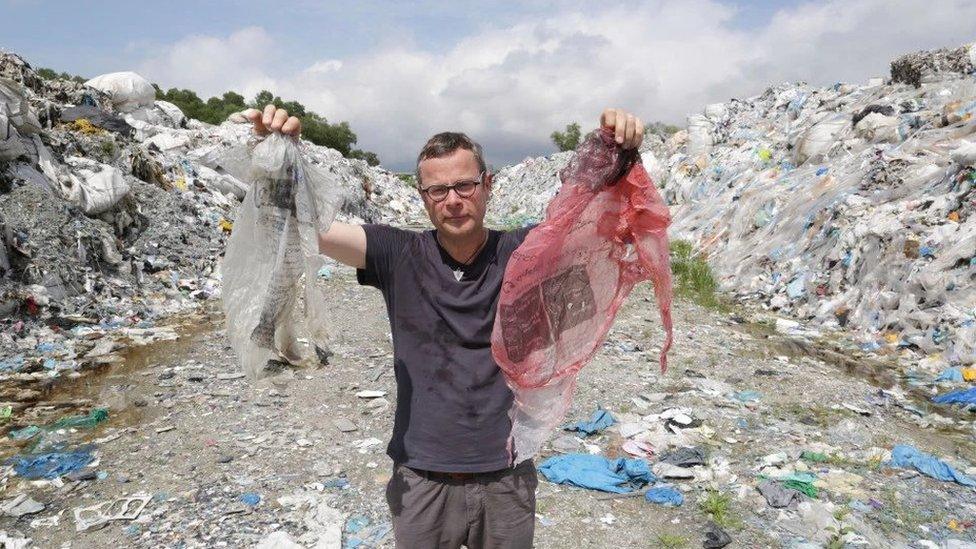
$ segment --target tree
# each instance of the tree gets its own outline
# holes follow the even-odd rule
[[[205,102],[192,90],[172,88],[164,92],[155,84],[157,99],[168,101],[178,106],[188,117],[214,124],[220,124],[232,114],[250,107],[262,109],[269,103],[284,109],[292,116],[298,117],[302,124],[302,136],[316,145],[331,147],[347,158],[358,158],[366,161],[371,165],[379,165],[379,160],[375,153],[354,148],[358,138],[346,122],[330,123],[322,116],[308,109],[296,100],[285,101],[268,90],[263,90],[256,94],[253,101],[248,104],[242,95],[232,91],[225,92],[219,97],[211,97]]]
[[[552,140],[560,152],[575,150],[579,144],[581,139],[581,129],[579,123],[574,122],[567,125],[564,132],[554,131],[551,135]]]
[[[369,151],[365,151],[358,149],[353,149],[348,156],[348,158],[352,158],[359,159],[366,161],[368,165],[372,166],[376,166],[380,164],[378,156],[374,153]]]
[[[58,73],[52,69],[48,68],[39,68],[36,72],[39,77],[46,80],[53,80],[58,79],[69,80],[80,83],[84,83],[87,79],[80,76],[70,74],[66,72]]]

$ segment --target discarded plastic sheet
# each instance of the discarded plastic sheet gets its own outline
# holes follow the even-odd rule
[[[800,491],[792,488],[788,488],[775,481],[769,480],[765,480],[756,487],[766,500],[770,507],[777,508],[785,508],[803,501],[803,497]]]
[[[950,367],[943,370],[935,380],[937,382],[945,381],[954,382],[960,382],[964,381],[964,378],[962,372],[959,368],[954,367]]]
[[[940,404],[969,406],[976,406],[976,388],[969,388],[971,389],[953,391],[940,395],[936,396],[932,398],[933,402]]]
[[[706,525],[704,530],[705,538],[703,542],[703,549],[721,549],[732,543],[732,538],[720,527],[714,521],[709,521]]]
[[[796,490],[812,498],[816,498],[820,492],[814,484],[818,478],[814,473],[800,472],[795,472],[778,478],[784,487]]]
[[[37,513],[45,509],[45,505],[28,496],[27,494],[22,493],[0,504],[0,514],[17,518],[25,515]]]
[[[671,216],[635,153],[624,152],[614,144],[612,133],[605,130],[592,132],[577,149],[576,156],[561,173],[562,186],[558,195],[548,204],[546,219],[531,231],[510,258],[502,284],[492,336],[492,352],[514,394],[512,439],[515,462],[530,458],[567,413],[578,373],[600,347],[622,303],[637,282],[652,279],[666,337],[659,356],[663,372],[672,336],[670,309],[672,293],[667,231]]]
[[[143,494],[136,494],[103,502],[90,507],[76,508],[73,511],[76,523],[76,531],[80,532],[105,525],[109,522],[122,520],[131,521],[137,519],[151,499],[151,495]]]
[[[126,195],[130,192],[130,188],[122,173],[118,168],[81,157],[66,157],[65,162],[72,168],[68,178],[62,181],[60,189],[64,199],[76,205],[87,215],[95,215],[103,213],[111,209]]]
[[[657,486],[648,490],[645,494],[645,499],[647,502],[669,506],[681,506],[684,502],[684,498],[682,494],[674,488],[669,486]]]
[[[128,137],[134,133],[134,129],[121,117],[109,113],[90,105],[78,105],[80,106],[70,107],[63,110],[60,117],[62,122],[72,122],[78,120],[87,120],[96,127],[121,134]]]
[[[253,380],[275,373],[286,365],[319,364],[327,361],[327,330],[325,314],[325,299],[315,288],[317,266],[313,258],[318,255],[318,233],[328,230],[337,212],[338,184],[331,175],[307,163],[295,141],[275,133],[256,144],[250,152],[243,146],[229,152],[222,164],[231,171],[235,170],[251,185],[236,218],[222,267],[223,289],[223,305],[227,320],[227,334],[246,372]]]
[[[640,458],[648,458],[654,454],[654,450],[650,443],[628,439],[622,444],[621,448],[630,455]]]
[[[92,428],[108,419],[108,408],[94,408],[89,414],[77,416],[67,416],[47,426],[48,429],[53,430],[65,428]]]
[[[0,531],[0,547],[7,549],[28,549],[33,546],[30,538],[15,537],[3,531]]]
[[[908,468],[913,468],[930,477],[943,481],[951,481],[965,486],[976,487],[976,481],[955,469],[947,463],[930,454],[925,453],[910,445],[896,445],[892,450],[890,464],[895,467]]]
[[[696,447],[682,447],[671,451],[666,452],[660,456],[659,462],[675,465],[686,468],[696,466],[705,465],[705,455],[703,449]]]
[[[620,458],[613,460],[598,455],[580,454],[565,454],[549,458],[539,465],[538,469],[550,482],[615,493],[627,493],[657,480],[644,460]]]
[[[382,541],[392,530],[392,523],[386,522],[363,530],[355,536],[349,536],[343,548],[344,549],[373,548],[379,546]]]
[[[13,430],[8,433],[8,437],[14,440],[22,441],[24,440],[28,440],[40,434],[41,430],[40,428],[34,425],[30,425],[21,429]]]
[[[18,476],[29,479],[53,479],[84,467],[94,460],[92,453],[86,449],[73,452],[53,452],[35,455],[17,456],[13,458],[14,469]]]
[[[610,411],[598,407],[593,413],[587,421],[580,421],[566,425],[562,428],[567,431],[572,431],[582,433],[588,436],[603,430],[613,425],[616,421]]]

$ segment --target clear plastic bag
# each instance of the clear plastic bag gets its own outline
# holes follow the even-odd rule
[[[249,187],[234,224],[222,266],[222,299],[227,325],[227,335],[245,371],[251,379],[259,379],[279,371],[287,365],[307,365],[325,363],[328,357],[328,335],[324,297],[318,294],[314,284],[316,271],[322,262],[318,252],[318,234],[328,230],[338,211],[338,183],[326,172],[308,164],[302,157],[298,143],[290,138],[274,134],[255,144],[229,150],[222,163],[228,170],[243,177]]]
[[[517,462],[532,457],[569,408],[577,374],[600,347],[621,304],[637,282],[652,279],[666,337],[660,356],[662,372],[666,370],[666,356],[672,337],[670,309],[672,290],[667,231],[670,220],[669,212],[634,151],[624,152],[613,142],[613,133],[600,129],[588,135],[573,160],[560,174],[563,186],[547,208],[546,219],[531,231],[509,260],[501,290],[492,337],[492,352],[516,398],[513,410],[513,448]]]

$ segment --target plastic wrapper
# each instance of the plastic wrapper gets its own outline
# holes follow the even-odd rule
[[[622,303],[637,282],[652,279],[667,336],[659,358],[663,372],[666,368],[666,355],[671,343],[670,307],[672,294],[667,231],[670,220],[668,211],[634,151],[625,152],[615,145],[612,133],[604,130],[591,133],[578,149],[575,157],[561,173],[562,187],[548,207],[546,219],[530,232],[509,260],[501,290],[492,337],[492,352],[514,394],[512,444],[516,462],[532,457],[569,408],[577,374],[600,347]]]
[[[227,323],[227,334],[245,372],[252,379],[258,379],[277,372],[288,365],[311,365],[326,362],[328,355],[328,336],[324,298],[315,287],[315,273],[322,263],[318,250],[318,233],[328,230],[337,213],[337,184],[328,173],[308,164],[302,157],[298,143],[276,133],[255,144],[229,150],[222,162],[228,170],[242,177],[250,184],[235,221],[222,266],[222,300]]]

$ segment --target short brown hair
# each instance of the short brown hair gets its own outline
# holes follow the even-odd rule
[[[458,132],[442,132],[431,137],[418,155],[415,174],[418,189],[422,187],[419,165],[421,161],[431,158],[438,158],[446,156],[459,149],[469,150],[473,153],[481,171],[488,171],[484,159],[481,145],[469,138],[466,134]]]

